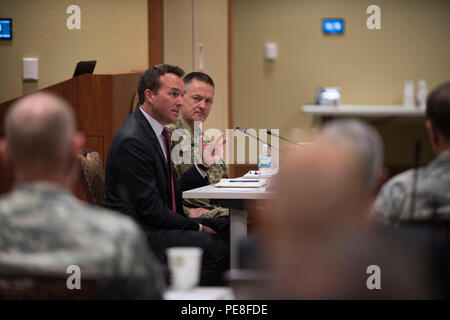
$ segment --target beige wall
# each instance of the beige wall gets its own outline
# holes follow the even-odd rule
[[[174,64],[179,66],[187,72],[193,71],[193,53],[192,48],[193,34],[192,30],[193,25],[192,18],[192,0],[164,0],[163,4],[164,26],[164,63]]]
[[[404,79],[426,79],[429,88],[450,79],[450,0],[398,0],[382,1],[334,0],[233,0],[233,60],[233,123],[248,128],[281,128],[280,135],[298,137],[298,127],[301,135],[312,125],[311,117],[301,114],[299,106],[313,103],[316,88],[320,86],[336,86],[342,89],[342,104],[402,104]],[[426,144],[423,160],[428,160],[432,157],[422,120],[401,120],[400,124],[388,122],[377,127],[382,131],[387,153],[387,162],[391,164],[403,164],[412,162],[413,139],[417,136]],[[345,21],[345,34],[341,36],[324,36],[321,31],[321,19],[325,17],[342,17]],[[382,30],[371,31],[366,28],[366,7],[376,3],[381,7],[381,20]],[[279,58],[274,62],[266,62],[262,56],[265,42],[277,42],[279,49]]]
[[[203,71],[210,75],[215,83],[215,99],[210,115],[203,128],[217,128],[224,132],[228,125],[228,83],[227,26],[227,0],[164,0],[164,62],[177,65],[183,68],[186,72],[199,71],[199,44],[203,44],[204,52],[204,67]]]
[[[147,68],[148,54],[147,21],[147,0],[80,0],[76,1],[68,0],[2,0],[0,7],[0,17],[13,17],[13,41],[0,41],[0,102],[14,98],[28,92],[51,85],[70,78],[73,73],[77,60],[97,59],[97,64],[94,73],[102,73],[125,72],[131,70],[141,70]],[[35,82],[23,82],[22,77],[22,57],[39,57],[39,80]],[[81,9],[81,30],[69,30],[66,26],[67,17],[66,8],[72,4],[78,4]]]

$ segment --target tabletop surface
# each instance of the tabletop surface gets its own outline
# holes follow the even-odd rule
[[[272,197],[274,193],[266,190],[266,187],[256,188],[217,188],[213,185],[208,185],[202,187],[183,192],[183,198],[187,199],[191,198],[204,199],[246,199],[250,200],[255,199],[267,199]]]

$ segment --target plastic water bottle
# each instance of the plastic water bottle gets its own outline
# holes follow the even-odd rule
[[[260,176],[268,176],[272,174],[273,168],[273,163],[271,155],[271,151],[268,145],[267,144],[263,144],[262,149],[260,152],[258,159],[258,168]]]
[[[419,80],[418,82],[417,101],[418,102],[417,105],[419,108],[425,109],[426,105],[427,93],[427,85],[425,80]]]

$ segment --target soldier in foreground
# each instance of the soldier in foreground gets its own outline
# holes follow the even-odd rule
[[[105,288],[114,283],[114,287],[103,296],[99,292],[101,298],[161,299],[164,286],[164,279],[158,263],[148,248],[145,240],[137,225],[129,218],[104,209],[89,206],[79,201],[71,194],[70,189],[77,172],[77,157],[84,144],[84,136],[76,131],[75,119],[71,108],[65,101],[46,93],[37,93],[29,95],[15,103],[9,110],[5,118],[5,138],[0,141],[1,154],[6,163],[14,166],[15,184],[11,192],[0,197],[0,270],[19,272],[51,272],[65,274],[68,267],[74,265],[81,270],[81,287],[83,287],[83,275],[93,275],[99,280],[101,288]]]

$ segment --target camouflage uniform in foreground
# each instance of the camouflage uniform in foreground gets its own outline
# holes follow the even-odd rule
[[[167,127],[171,135],[175,129],[186,129],[190,134],[191,141],[188,136],[183,136],[182,141],[180,137],[180,142],[172,141],[172,150],[178,143],[182,143],[181,150],[188,150],[190,141],[191,155],[191,164],[174,164],[175,171],[179,177],[194,164],[194,135],[193,131],[183,119],[180,119],[177,123],[169,125]],[[229,216],[229,209],[221,207],[217,205],[212,205],[208,199],[183,199],[183,210],[185,215],[188,216],[190,208],[205,208],[211,210],[203,215],[202,218],[211,218],[225,216]],[[223,178],[228,178],[227,168],[225,164],[223,163],[213,164],[207,172],[209,183],[213,184],[218,182]],[[204,141],[205,143],[209,142],[209,138],[204,135]]]
[[[414,170],[408,170],[394,177],[384,185],[375,202],[373,209],[373,213],[377,219],[386,221],[430,219],[434,216],[450,218],[450,150],[446,150],[426,166],[418,169],[417,176],[416,192],[413,216],[410,216],[414,181]]]
[[[47,183],[17,184],[12,192],[0,198],[0,268],[11,270],[52,271],[65,273],[68,265],[78,265],[81,271],[81,281],[83,281],[83,273],[96,275],[105,282],[120,284],[120,297],[135,299],[160,299],[165,285],[161,267],[148,248],[142,233],[132,220],[115,212],[87,205],[78,200],[70,193],[54,184]]]

